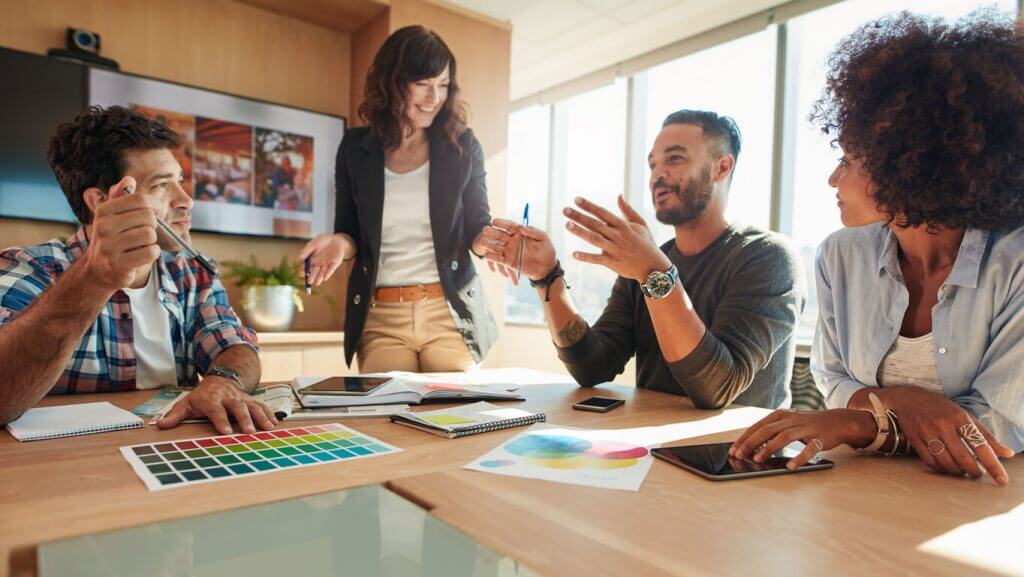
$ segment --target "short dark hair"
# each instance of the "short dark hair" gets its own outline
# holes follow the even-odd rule
[[[49,142],[46,153],[48,162],[75,215],[82,224],[90,224],[92,216],[84,200],[84,191],[91,187],[98,187],[105,190],[119,181],[127,170],[126,152],[177,148],[182,142],[181,137],[163,124],[124,107],[114,105],[106,109],[93,105],[70,122],[61,124]]]
[[[358,109],[359,118],[364,121],[386,150],[393,150],[401,144],[404,134],[414,127],[407,114],[407,83],[436,77],[449,68],[449,85],[447,99],[434,120],[432,128],[438,129],[448,142],[461,151],[459,139],[467,128],[469,116],[468,107],[461,99],[457,75],[457,64],[453,53],[437,33],[422,26],[412,25],[397,30],[390,35],[378,51],[368,72],[364,88],[363,100]]]
[[[682,109],[668,115],[662,124],[663,128],[670,125],[681,124],[700,126],[703,130],[705,139],[711,139],[717,142],[720,153],[731,154],[737,162],[741,148],[742,138],[737,124],[731,117],[715,113],[710,111]]]
[[[814,107],[809,118],[850,155],[858,159],[875,188],[873,195],[876,205],[896,226],[998,229],[1015,228],[1024,224],[1024,58],[1024,34],[1012,15],[983,8],[953,23],[903,12],[866,23],[841,41],[829,57],[825,91]]]

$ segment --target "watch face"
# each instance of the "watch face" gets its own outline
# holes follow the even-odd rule
[[[656,271],[649,276],[646,284],[648,291],[652,297],[659,298],[666,296],[671,290],[674,284],[672,277],[668,274]]]

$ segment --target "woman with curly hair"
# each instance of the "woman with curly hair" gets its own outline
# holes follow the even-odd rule
[[[842,148],[843,156],[828,182],[835,189],[844,228],[828,237],[818,250],[816,270],[820,311],[812,357],[812,370],[831,410],[815,412],[776,411],[746,431],[729,451],[732,457],[760,462],[795,440],[808,446],[786,466],[796,469],[819,452],[844,444],[866,451],[916,456],[937,472],[979,478],[985,470],[1000,486],[1009,480],[999,460],[1024,450],[1024,194],[1024,34],[1010,17],[984,9],[953,23],[903,13],[866,24],[841,42],[829,59],[826,91],[810,116]]]
[[[469,112],[460,98],[455,57],[438,34],[418,25],[396,30],[382,45],[369,69],[359,114],[367,126],[348,130],[336,156],[336,232],[311,239],[298,256],[309,259],[311,284],[318,285],[330,278],[343,262],[355,260],[346,295],[345,338],[346,363],[357,353],[361,372],[466,370],[482,359],[496,338],[497,329],[469,252],[482,256],[490,219],[482,148],[467,125]]]

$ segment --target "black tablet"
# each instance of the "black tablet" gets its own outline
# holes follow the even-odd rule
[[[712,480],[725,480],[811,471],[832,468],[834,463],[825,459],[813,458],[798,469],[792,470],[786,468],[786,462],[800,452],[786,447],[761,463],[730,457],[727,452],[733,443],[718,443],[712,444],[676,447],[653,448],[652,454],[658,458]]]
[[[393,379],[384,377],[348,376],[344,377],[332,377],[303,388],[298,392],[302,394],[329,395],[366,395]]]

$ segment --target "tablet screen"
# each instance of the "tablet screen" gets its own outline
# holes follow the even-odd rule
[[[349,395],[364,395],[389,382],[391,378],[353,376],[334,377],[323,380],[301,390],[301,394],[326,394]]]
[[[710,477],[720,478],[753,476],[786,472],[797,472],[786,469],[785,465],[789,459],[798,455],[800,451],[789,447],[784,448],[762,463],[756,463],[750,460],[736,459],[729,456],[728,451],[732,444],[727,442],[713,444],[678,447],[668,447],[655,449],[651,452],[659,458]],[[816,469],[832,467],[833,463],[823,459],[813,458],[800,469]]]

